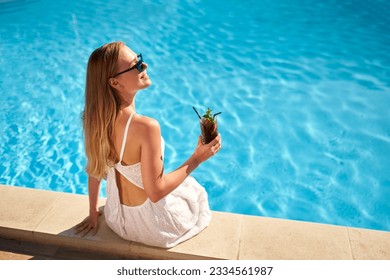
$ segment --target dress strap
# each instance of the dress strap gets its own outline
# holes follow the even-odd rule
[[[120,161],[118,162],[122,162],[122,158],[123,158],[124,151],[126,144],[127,137],[129,126],[133,116],[134,116],[135,113],[132,113],[128,119],[125,129],[123,138],[122,145],[120,153]]]

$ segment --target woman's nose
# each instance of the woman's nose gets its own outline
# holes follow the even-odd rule
[[[144,63],[142,63],[142,67],[143,71],[147,69],[148,68],[148,64]]]

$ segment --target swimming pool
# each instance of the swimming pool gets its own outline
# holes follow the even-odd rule
[[[0,183],[83,194],[87,193],[84,152],[80,116],[83,106],[85,70],[88,57],[92,50],[107,42],[121,40],[143,54],[153,86],[137,95],[137,112],[159,119],[166,143],[165,166],[167,171],[174,169],[190,155],[196,144],[199,127],[192,105],[203,112],[208,107],[224,113],[219,117],[219,129],[223,137],[223,151],[192,174],[208,190],[210,203],[213,210],[386,230],[390,230],[390,90],[389,1],[320,1],[308,0],[258,1],[135,1],[64,1],[30,0],[26,1],[0,1],[0,100],[2,107],[0,118]]]

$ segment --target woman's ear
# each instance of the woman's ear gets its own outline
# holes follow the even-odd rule
[[[117,88],[119,84],[117,80],[118,79],[112,78],[110,78],[109,81],[110,86],[116,89]]]

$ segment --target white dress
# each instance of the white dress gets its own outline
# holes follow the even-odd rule
[[[211,213],[209,207],[207,194],[204,188],[192,177],[188,176],[182,184],[169,194],[156,203],[154,203],[148,199],[141,205],[137,206],[127,206],[120,203],[119,194],[116,182],[115,169],[119,172],[128,180],[139,188],[144,189],[141,173],[141,164],[139,163],[127,166],[121,164],[125,147],[129,125],[134,114],[129,117],[125,130],[120,155],[120,161],[108,171],[106,188],[107,198],[104,212],[106,221],[109,227],[116,233],[124,239],[141,243],[152,246],[167,248],[172,247],[196,235],[209,225],[211,218]],[[162,152],[164,152],[164,143],[162,138]]]

